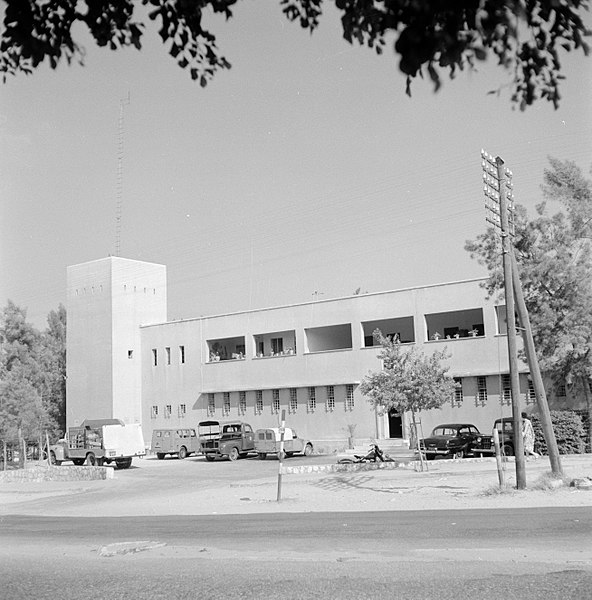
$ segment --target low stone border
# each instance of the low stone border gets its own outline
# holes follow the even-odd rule
[[[300,474],[329,472],[352,472],[361,471],[384,470],[391,470],[399,468],[401,465],[396,462],[380,462],[374,463],[359,463],[316,465],[282,466],[282,474]]]
[[[114,479],[114,467],[84,466],[35,466],[28,468],[0,472],[0,483],[7,482],[33,482],[56,481],[84,481]]]

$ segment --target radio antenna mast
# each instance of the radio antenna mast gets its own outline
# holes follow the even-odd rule
[[[124,107],[130,104],[130,94],[128,90],[127,98],[120,100],[120,104],[118,124],[117,159],[116,197],[116,221],[115,244],[115,256],[120,257],[121,233],[122,207],[123,197],[123,167],[124,145]]]

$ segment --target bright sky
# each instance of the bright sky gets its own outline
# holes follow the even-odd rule
[[[499,96],[486,93],[507,82],[508,76],[492,67],[481,67],[479,73],[461,73],[434,95],[430,82],[415,82],[411,100],[405,94],[405,81],[389,48],[382,57],[341,40],[338,18],[328,3],[320,29],[312,37],[282,16],[278,2],[239,2],[232,21],[214,20],[219,47],[234,66],[202,90],[167,54],[155,32],[147,32],[143,52],[100,50],[88,43],[85,67],[61,65],[56,72],[43,68],[29,77],[14,77],[0,88],[0,174],[1,188],[0,305],[9,299],[28,310],[28,319],[42,329],[48,312],[66,300],[66,266],[115,254],[117,199],[117,148],[120,101],[130,95],[130,103],[124,107],[124,145],[120,256],[167,264],[170,320],[349,295],[359,288],[371,292],[482,276],[486,273],[463,250],[465,240],[474,238],[486,228],[479,149],[501,156],[513,172],[516,200],[531,209],[541,198],[539,189],[548,156],[573,160],[588,174],[592,159],[592,57],[566,54],[562,104],[559,111],[542,102],[524,112],[512,110],[507,87]]]

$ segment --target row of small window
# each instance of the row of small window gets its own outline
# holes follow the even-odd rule
[[[179,404],[177,407],[177,414],[178,418],[185,418],[187,413],[186,404]],[[164,418],[171,418],[173,413],[173,409],[172,405],[168,404],[164,406],[164,410],[163,414]],[[151,418],[158,418],[159,414],[159,406],[154,404],[151,408]]]
[[[288,388],[287,408],[290,413],[295,414],[299,408],[305,406],[307,412],[311,413],[317,411],[317,399],[322,401],[327,412],[334,411],[338,403],[343,402],[343,408],[347,411],[352,411],[355,405],[353,384],[346,384],[343,398],[336,398],[335,386],[331,385],[320,388],[315,387],[301,388]],[[269,407],[272,414],[279,414],[282,404],[281,394],[284,390],[272,389]],[[253,407],[255,415],[260,415],[264,413],[265,407],[263,390],[256,390]],[[222,392],[222,416],[230,416],[232,409],[231,392]],[[239,390],[237,407],[239,415],[245,415],[247,411],[247,392]],[[216,394],[209,392],[208,397],[207,411],[209,416],[214,416],[217,409]],[[322,400],[319,396],[320,391],[323,395]],[[304,398],[302,396],[304,392],[306,394]]]
[[[178,364],[184,364],[186,359],[185,352],[185,346],[182,345],[177,348]],[[172,364],[172,357],[173,353],[171,347],[165,347],[164,352],[164,356],[165,364],[170,365]],[[159,363],[159,356],[158,349],[154,348],[152,350],[152,362],[153,366],[157,366]],[[128,358],[132,358],[133,354],[132,351],[128,351]]]
[[[512,400],[511,385],[510,375],[505,374],[500,376],[500,403],[510,405]],[[488,397],[487,376],[477,376],[477,391],[475,399],[476,403],[483,406],[487,403]],[[454,406],[460,406],[464,403],[463,378],[454,378],[456,386],[452,402]],[[526,404],[534,403],[536,399],[533,382],[529,380],[528,385],[528,389],[526,393]]]

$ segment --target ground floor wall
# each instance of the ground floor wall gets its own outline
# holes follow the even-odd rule
[[[249,423],[254,429],[278,426],[285,410],[286,425],[296,430],[299,436],[312,441],[317,451],[331,452],[377,440],[399,440],[405,445],[412,437],[412,416],[408,413],[400,415],[392,411],[382,413],[374,409],[360,392],[357,384],[334,385],[196,393],[196,401],[191,406],[169,404],[144,406],[144,414],[151,416],[143,423],[145,440],[149,443],[154,429],[196,427],[200,421],[211,419],[223,421],[240,420]],[[506,375],[462,377],[461,391],[441,408],[418,413],[415,420],[419,425],[419,436],[428,435],[435,426],[445,423],[471,423],[484,433],[490,432],[496,418],[511,416],[512,410]],[[520,375],[520,409],[531,413],[537,411],[535,399],[526,373]]]

